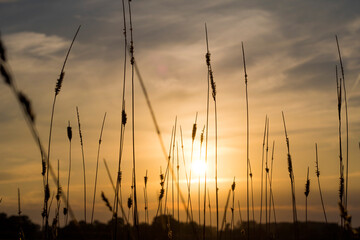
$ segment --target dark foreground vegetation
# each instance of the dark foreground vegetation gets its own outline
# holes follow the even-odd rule
[[[178,222],[170,216],[163,216],[155,218],[150,225],[143,223],[139,224],[137,229],[129,225],[125,225],[121,217],[118,221],[117,239],[201,239],[202,226],[199,226],[195,223],[190,223]],[[73,221],[69,222],[67,226],[59,228],[58,239],[83,239],[90,240],[111,239],[113,231],[113,222],[111,219],[108,223],[103,223],[96,221],[92,224],[86,224],[82,221],[78,223]],[[0,213],[0,240],[19,239],[22,233],[25,239],[42,239],[42,234],[41,227],[33,222],[26,216],[8,216],[4,213]],[[359,237],[350,237],[345,234],[341,238],[341,227],[335,223],[309,222],[299,222],[298,227],[299,239],[315,239],[319,240],[344,239],[360,239]],[[270,239],[287,240],[292,239],[293,233],[293,223],[284,223],[270,224],[270,230],[266,233],[265,225],[262,224],[261,232],[259,224],[250,221],[250,236],[254,239],[264,239]],[[245,233],[247,226],[245,222],[241,224],[238,222],[232,231],[229,224],[226,225],[225,229],[221,234],[221,239],[246,239]],[[206,239],[211,240],[216,238],[216,227],[207,227],[206,232]],[[355,229],[358,233],[360,228]]]

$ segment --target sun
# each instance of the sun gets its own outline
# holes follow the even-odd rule
[[[191,167],[193,172],[197,175],[200,176],[205,174],[207,167],[207,166],[205,162],[206,161],[204,161],[197,160],[192,163],[192,167]]]

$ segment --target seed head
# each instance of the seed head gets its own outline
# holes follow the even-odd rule
[[[67,131],[67,135],[70,142],[71,142],[72,138],[72,127],[70,125],[70,120],[68,123]]]
[[[28,99],[22,92],[18,92],[18,98],[24,108],[26,113],[32,122],[36,121],[35,120],[35,116],[32,110],[30,99],[29,101]]]
[[[127,122],[127,115],[125,111],[126,110],[122,110],[122,124],[125,126]]]
[[[61,72],[59,79],[57,81],[55,89],[55,95],[58,95],[61,89],[62,83],[64,78],[65,72]]]
[[[12,85],[12,80],[11,76],[5,68],[4,65],[0,64],[0,70],[1,74],[3,77],[6,84],[11,85]]]
[[[127,204],[129,209],[132,207],[132,203],[133,203],[131,196],[130,198],[129,196]]]

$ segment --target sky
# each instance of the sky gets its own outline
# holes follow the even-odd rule
[[[356,184],[360,181],[360,85],[360,17],[358,13],[360,3],[356,1],[269,1],[201,0],[195,1],[133,0],[132,12],[135,58],[147,89],[167,151],[169,147],[172,128],[176,119],[183,132],[184,152],[187,175],[190,169],[191,131],[197,113],[198,130],[194,146],[194,162],[200,158],[200,133],[206,122],[207,70],[205,59],[206,48],[204,24],[207,24],[212,66],[217,89],[219,204],[221,215],[234,177],[236,181],[235,198],[240,201],[243,217],[246,212],[246,110],[244,74],[241,49],[242,41],[245,48],[248,79],[250,138],[249,156],[253,173],[255,220],[259,221],[262,146],[265,116],[269,116],[269,150],[275,140],[273,180],[272,185],[276,207],[277,221],[292,221],[290,182],[287,169],[287,153],[281,111],[285,114],[295,177],[298,217],[301,222],[305,219],[305,186],[307,167],[310,168],[309,220],[324,221],[315,172],[315,143],[318,144],[320,175],[325,205],[329,221],[340,223],[338,206],[339,150],[335,67],[338,62],[335,34],[338,35],[344,63],[349,115],[349,190],[348,209],[353,218],[353,226],[360,226],[360,186]],[[52,136],[51,161],[54,167],[60,160],[60,180],[64,190],[67,182],[69,145],[65,131],[69,121],[73,129],[70,203],[78,220],[83,220],[82,161],[75,106],[79,108],[85,153],[87,188],[87,216],[91,213],[98,143],[103,114],[107,114],[102,140],[95,210],[95,219],[106,222],[112,217],[99,197],[102,190],[110,200],[114,194],[102,160],[107,160],[113,179],[116,175],[119,150],[124,53],[123,18],[121,1],[80,0],[76,1],[44,1],[0,0],[0,30],[16,85],[30,97],[36,116],[36,124],[43,144],[47,147],[51,109],[55,85],[68,48],[77,27],[82,26],[68,59],[63,86],[57,98]],[[21,190],[22,212],[36,222],[41,224],[42,192],[41,158],[15,98],[6,84],[1,81],[0,94],[0,211],[12,215],[17,213],[17,187]],[[135,132],[136,172],[140,221],[144,219],[143,177],[148,169],[149,182],[148,189],[150,219],[155,215],[160,188],[159,181],[160,167],[164,171],[166,163],[146,102],[138,81],[135,76]],[[128,66],[126,73],[126,108],[128,119],[125,132],[124,155],[121,168],[123,173],[123,197],[125,202],[130,194],[132,161],[131,132],[131,70]],[[214,103],[210,100],[207,174],[213,220],[215,215],[214,155],[215,131]],[[179,135],[180,188],[186,197],[186,181]],[[197,200],[198,173],[194,172],[192,182],[193,206]],[[343,151],[346,145],[343,122]],[[181,219],[185,221],[185,212],[181,210]],[[202,159],[206,153],[203,145],[201,153]],[[51,184],[51,192],[56,190]]]

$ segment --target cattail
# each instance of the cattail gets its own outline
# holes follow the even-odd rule
[[[101,197],[104,202],[108,208],[110,212],[112,212],[112,208],[109,201],[106,197],[104,193],[105,192],[101,192]]]

